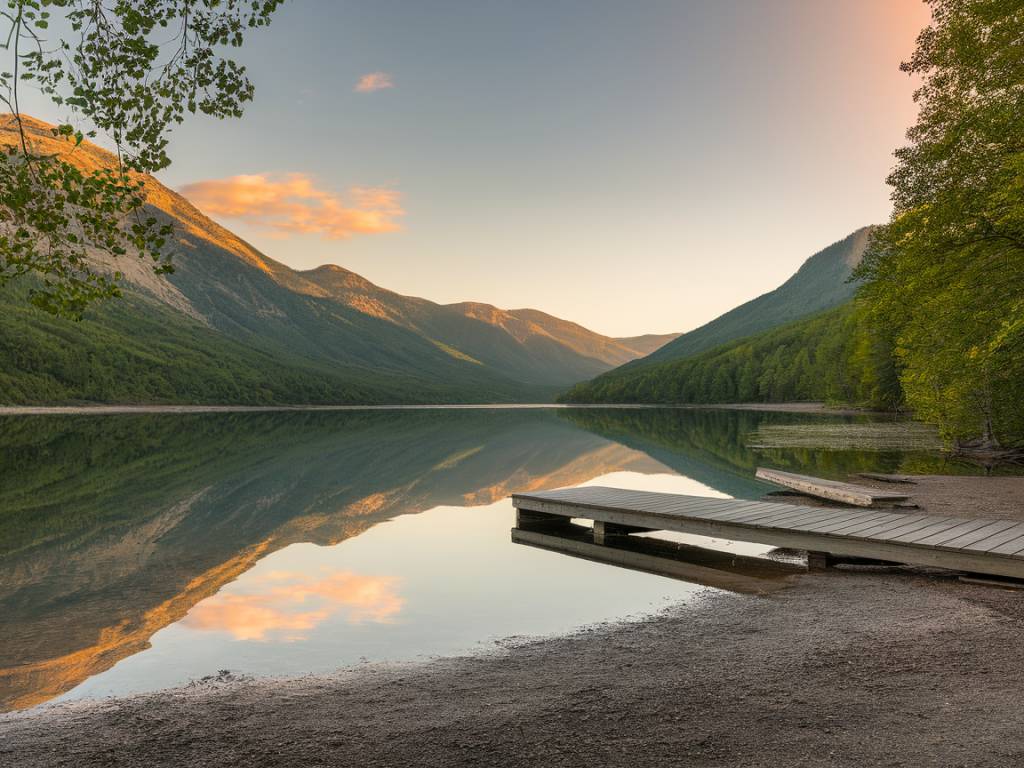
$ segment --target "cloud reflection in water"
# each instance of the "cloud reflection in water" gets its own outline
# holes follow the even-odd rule
[[[305,633],[331,617],[342,614],[349,623],[358,624],[366,622],[388,623],[401,611],[405,601],[397,592],[398,578],[388,576],[366,576],[347,571],[336,571],[327,575],[276,571],[246,582],[244,593],[222,592],[196,605],[183,620],[184,625],[195,630],[228,632],[237,640],[264,641],[272,639],[282,641],[297,641],[305,639]]]

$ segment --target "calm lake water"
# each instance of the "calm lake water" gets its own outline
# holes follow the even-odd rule
[[[601,622],[641,616],[708,594],[702,586],[513,544],[510,493],[584,484],[597,484],[724,497],[759,499],[770,488],[753,479],[757,464],[837,478],[856,471],[959,472],[971,470],[946,463],[936,451],[748,448],[753,433],[766,427],[824,423],[864,426],[870,418],[672,409],[496,409],[233,414],[5,417],[0,426],[0,711],[31,707],[48,701],[129,693],[172,687],[225,669],[243,675],[293,675],[328,671],[365,660],[411,660],[490,648],[501,638],[545,636]],[[754,555],[765,548],[716,541],[716,547]]]

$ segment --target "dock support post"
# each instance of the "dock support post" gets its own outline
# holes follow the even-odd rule
[[[831,567],[833,563],[833,559],[830,553],[815,551],[808,551],[807,556],[808,571],[824,571]]]
[[[635,533],[648,532],[654,529],[600,521],[595,520],[593,524],[593,539],[595,544],[605,544],[608,537],[623,536]]]

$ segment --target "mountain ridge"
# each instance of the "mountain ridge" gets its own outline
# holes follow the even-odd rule
[[[634,362],[633,366],[682,358],[705,351],[726,342],[749,336],[838,305],[853,297],[857,285],[848,281],[853,269],[860,261],[867,246],[872,229],[871,225],[862,227],[814,254],[804,261],[796,272],[776,288],[739,305],[697,328],[681,335],[644,358]]]
[[[173,313],[165,316],[180,343],[210,344],[190,324],[198,323],[237,347],[233,352],[241,361],[251,349],[252,361],[245,362],[248,377],[257,377],[266,355],[311,377],[324,398],[348,380],[360,382],[356,399],[410,401],[436,400],[469,402],[550,399],[559,388],[598,374],[650,350],[641,345],[629,345],[535,310],[508,311],[475,302],[447,305],[390,291],[338,265],[325,265],[302,272],[276,261],[204,214],[190,202],[152,177],[146,177],[147,205],[159,216],[176,224],[175,273],[159,278],[141,260],[92,255],[98,269],[123,271],[128,294],[140,300],[121,307],[145,313],[140,302],[150,301]],[[113,155],[86,141],[76,148],[53,137],[47,124],[27,117],[23,120],[33,143],[43,151],[59,153],[88,171],[115,163]],[[39,349],[67,345],[66,337],[93,334],[82,341],[103,345],[92,325],[74,329],[35,314],[19,313],[22,345],[30,336]],[[81,394],[63,372],[29,349],[29,356],[41,368],[14,371],[60,381],[51,391]],[[0,292],[0,302],[16,312],[18,291]],[[14,332],[7,340],[8,358],[19,359],[19,339]],[[10,399],[27,390],[24,385],[0,388],[0,398]],[[131,318],[123,320],[115,333],[132,341]],[[0,126],[0,143],[4,134],[14,136],[11,118]],[[98,319],[120,311],[107,306],[95,312]],[[170,399],[187,397],[178,384]],[[266,396],[280,403],[281,391]],[[0,328],[0,351],[5,347]]]
[[[793,275],[775,289],[740,305],[694,330],[681,335],[647,356],[634,360],[585,382],[580,382],[559,396],[563,402],[672,402],[686,390],[685,402],[693,401],[694,396],[680,376],[693,375],[703,370],[700,366],[683,366],[685,362],[728,352],[733,346],[744,341],[755,342],[767,333],[835,309],[853,300],[858,284],[850,279],[869,242],[872,226],[860,228],[809,257]],[[711,382],[702,381],[702,386],[711,387]],[[699,398],[696,402],[710,402]]]

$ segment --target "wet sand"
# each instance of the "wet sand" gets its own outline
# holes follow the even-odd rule
[[[763,598],[710,592],[695,609],[675,609],[644,621],[591,628],[572,636],[527,643],[505,641],[488,654],[403,666],[366,665],[331,675],[278,681],[241,680],[227,675],[179,690],[97,703],[75,702],[0,717],[0,766],[47,766],[873,766],[1020,766],[1024,755],[1024,592],[961,584],[950,574],[920,570],[842,568],[799,578],[793,587]],[[1024,478],[922,478],[911,492],[926,511],[1024,519]]]

